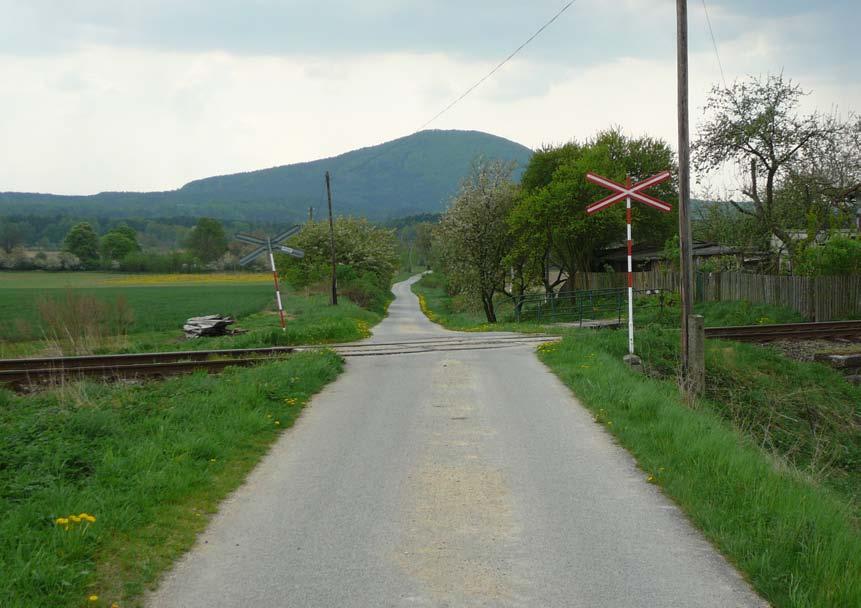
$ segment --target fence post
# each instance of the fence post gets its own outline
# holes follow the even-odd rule
[[[812,278],[813,286],[814,308],[814,321],[818,322],[823,320],[822,318],[823,316],[820,303],[820,288],[819,281],[820,277],[814,276]]]

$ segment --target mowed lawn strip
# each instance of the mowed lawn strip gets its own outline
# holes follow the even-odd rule
[[[780,608],[861,606],[861,532],[858,519],[857,484],[861,476],[861,391],[819,364],[792,362],[762,347],[709,340],[707,365],[713,400],[703,399],[692,407],[681,402],[675,383],[678,333],[668,328],[673,309],[668,309],[662,322],[638,331],[638,347],[653,378],[635,374],[622,363],[627,337],[624,331],[567,330],[561,343],[539,346],[539,356],[620,443],[635,456],[647,480],[662,487],[771,604]],[[464,312],[441,287],[440,279],[426,283],[424,278],[414,288],[428,317],[453,330],[482,327],[480,313]],[[721,325],[793,321],[793,313],[779,309],[726,302],[699,308]],[[772,422],[783,414],[797,419]]]
[[[140,604],[143,591],[191,545],[223,497],[236,488],[284,428],[291,426],[308,399],[341,372],[342,360],[331,351],[298,354],[254,368],[229,368],[219,376],[200,374],[137,385],[74,384],[44,393],[20,396],[0,390],[0,434],[5,440],[0,456],[0,603],[4,607],[110,605],[115,602],[124,607]],[[93,523],[81,514],[96,517]]]

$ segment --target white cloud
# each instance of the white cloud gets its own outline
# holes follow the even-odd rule
[[[396,52],[338,56],[234,54],[222,51],[185,52],[91,46],[62,54],[20,57],[0,54],[0,79],[13,84],[0,99],[0,190],[15,190],[87,193],[113,189],[132,190],[171,189],[195,178],[314,159],[389,140],[412,132],[495,65],[496,61],[458,58],[441,53]],[[648,133],[675,143],[675,57],[671,49],[660,59],[608,55],[595,65],[578,65],[576,56],[547,63],[539,56],[524,52],[431,127],[485,130],[531,146],[588,136],[611,125],[621,125],[633,134]],[[720,44],[721,57],[729,80],[740,75],[786,69],[786,73],[816,93],[804,101],[807,107],[860,109],[861,84],[840,82],[827,69],[814,71],[799,64],[783,65],[788,44],[779,26],[749,30]],[[708,88],[720,78],[710,43],[691,52],[692,127],[696,125]],[[637,6],[664,6],[664,0],[629,0]]]

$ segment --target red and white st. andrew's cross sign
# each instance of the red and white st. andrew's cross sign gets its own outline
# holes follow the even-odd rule
[[[628,176],[625,186],[597,174],[587,173],[586,178],[589,182],[599,185],[615,193],[588,206],[585,211],[590,215],[607,208],[622,200],[626,200],[627,246],[628,290],[628,339],[629,353],[634,354],[633,328],[633,285],[632,262],[631,203],[632,199],[642,202],[663,212],[668,212],[673,208],[668,204],[643,192],[647,189],[663,182],[670,178],[670,171],[664,171],[632,185]]]

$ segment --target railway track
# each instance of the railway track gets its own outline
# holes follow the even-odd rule
[[[287,355],[296,350],[292,347],[274,347],[269,348],[190,351],[160,352],[108,355],[98,355],[63,357],[0,359],[0,383],[17,388],[23,386],[50,383],[72,378],[93,377],[107,379],[161,377],[203,370],[210,372],[217,372],[231,366],[249,366],[270,361],[274,358]]]
[[[55,383],[66,380],[86,377],[112,380],[169,376],[201,370],[214,373],[231,366],[249,366],[268,362],[291,353],[329,348],[347,357],[411,354],[439,351],[490,349],[537,344],[558,338],[539,335],[528,336],[517,335],[484,336],[476,335],[426,339],[408,341],[239,349],[161,352],[127,354],[5,359],[0,359],[0,384],[17,388]]]
[[[854,338],[861,338],[861,321],[831,321],[823,322],[721,327],[711,327],[705,329],[706,338],[712,338],[744,341],[763,342],[788,339],[792,340],[807,339]]]

